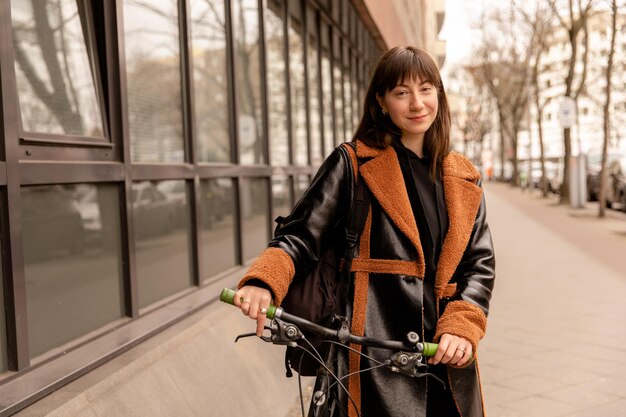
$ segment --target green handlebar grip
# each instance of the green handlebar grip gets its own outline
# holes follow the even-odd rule
[[[436,356],[435,355],[438,348],[438,344],[434,343],[424,342],[423,345],[423,356],[430,357]]]
[[[220,301],[233,305],[235,305],[234,300],[235,294],[234,290],[228,288],[224,288],[220,295]],[[276,311],[276,306],[270,305],[267,310],[267,315],[266,313],[267,318],[272,319],[274,318]]]

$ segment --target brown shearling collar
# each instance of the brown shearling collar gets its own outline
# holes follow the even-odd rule
[[[476,183],[480,177],[479,173],[466,158],[452,151],[443,161],[443,184],[446,207],[449,218],[449,228],[444,240],[437,268],[435,291],[437,298],[441,298],[447,285],[457,268],[469,240],[482,197],[482,190]],[[361,174],[373,195],[396,226],[411,242],[417,250],[419,259],[423,263],[424,257],[418,231],[395,150],[391,146],[381,149],[370,147],[359,140],[356,148],[358,157],[369,159],[360,166]]]

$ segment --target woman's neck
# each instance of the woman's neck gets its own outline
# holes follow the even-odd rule
[[[405,136],[401,137],[402,144],[408,149],[415,153],[415,154],[421,158],[424,156],[423,151],[424,139],[423,135],[421,136],[415,136],[409,137]]]

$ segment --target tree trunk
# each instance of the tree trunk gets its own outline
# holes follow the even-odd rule
[[[598,215],[601,218],[605,216],[606,184],[607,181],[606,176],[607,154],[610,135],[610,114],[611,92],[611,79],[614,53],[615,48],[617,9],[616,0],[612,0],[611,6],[612,12],[612,31],[606,75],[606,95],[603,110],[604,121],[603,125],[604,135],[603,141],[602,162],[600,174],[599,210]],[[622,207],[622,210],[626,210],[626,207]]]

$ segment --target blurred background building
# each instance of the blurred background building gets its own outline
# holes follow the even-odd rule
[[[0,220],[2,273],[0,291],[0,415],[11,415],[103,364],[114,362],[120,354],[215,301],[221,287],[234,285],[249,263],[270,239],[275,215],[285,214],[303,192],[322,160],[337,144],[350,139],[361,112],[361,103],[373,64],[384,49],[403,43],[429,48],[442,66],[445,60],[445,43],[437,38],[445,17],[444,1],[410,0],[120,0],[113,2],[58,0],[0,0]],[[215,339],[217,348],[232,344],[230,336]],[[223,378],[208,366],[204,371],[207,379]],[[132,375],[132,363],[118,364]],[[56,402],[59,407],[71,399],[69,395]]]
[[[605,120],[607,129],[608,164],[626,150],[623,132],[626,125],[626,97],[623,86],[626,81],[626,67],[623,63],[626,52],[626,10],[623,1],[600,2],[591,0],[577,3],[569,0],[537,0],[526,2],[510,2],[449,0],[449,11],[442,35],[448,42],[448,60],[443,68],[453,115],[452,140],[455,148],[470,157],[486,177],[506,181],[514,185],[545,187],[549,191],[560,194],[560,202],[569,202],[570,178],[566,173],[571,163],[587,170],[587,189],[596,188],[587,195],[594,201],[598,195],[601,150],[605,139]],[[622,208],[626,211],[626,191],[621,180],[614,184],[609,175],[607,194],[611,200],[623,200]],[[607,93],[608,56],[612,56],[610,98]],[[606,168],[622,179],[624,162],[620,166]],[[572,186],[578,196],[584,190],[577,185],[585,181],[573,180]],[[571,125],[561,123],[565,111],[571,115]],[[562,107],[566,94],[570,99],[570,108]],[[542,165],[545,169],[545,182],[542,181]],[[616,22],[613,31],[612,19],[615,14]],[[613,32],[616,40],[611,44]]]

